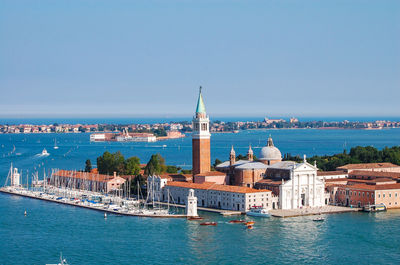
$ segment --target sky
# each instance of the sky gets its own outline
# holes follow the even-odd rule
[[[400,116],[400,1],[336,0],[328,1],[312,0],[284,1],[164,0],[127,1],[123,0],[47,0],[0,0],[0,117],[88,117],[111,116],[119,117],[160,116],[191,116],[195,110],[199,86],[203,86],[203,96],[209,116],[345,116]]]

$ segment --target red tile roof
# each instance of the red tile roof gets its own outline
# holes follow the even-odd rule
[[[377,177],[394,178],[400,178],[400,173],[394,172],[387,172],[369,171],[356,170],[349,173],[349,177],[356,176],[373,177]]]
[[[324,176],[339,175],[346,175],[348,174],[343,171],[317,171],[317,176]]]
[[[201,174],[197,174],[194,176],[226,176],[226,173],[221,172],[217,171],[207,171],[209,172],[199,173]]]
[[[114,177],[115,176],[111,176],[102,174],[97,174],[93,173],[76,171],[66,170],[60,170],[56,172],[55,171],[54,175],[57,176],[70,178],[83,179],[100,182],[107,182],[113,179]]]
[[[214,182],[195,183],[181,182],[174,181],[172,182],[167,182],[167,186],[177,187],[181,187],[190,189],[211,190],[228,192],[241,193],[249,193],[268,192],[272,192],[269,190],[262,190],[245,187],[226,185],[215,184]]]
[[[400,167],[400,166],[390,163],[384,162],[382,163],[370,163],[352,164],[348,164],[337,168],[340,169],[357,169],[382,168]]]

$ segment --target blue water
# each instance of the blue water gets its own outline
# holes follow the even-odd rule
[[[150,219],[110,216],[106,221],[99,212],[13,196],[0,194],[0,264],[35,264],[56,263],[61,251],[71,264],[240,264],[283,264],[327,264],[374,263],[397,264],[400,259],[400,211],[396,210],[375,214],[354,213],[327,215],[324,223],[312,223],[312,217],[256,219],[255,230],[246,230],[240,225],[226,223],[231,219],[214,214],[200,213],[208,219],[219,222],[217,227],[203,227],[194,222],[183,220]],[[145,163],[155,151],[164,156],[168,164],[183,165],[190,169],[191,159],[191,138],[187,138],[154,143],[90,143],[88,134],[23,134],[17,135],[0,135],[0,184],[4,183],[10,163],[24,170],[24,178],[35,170],[41,171],[55,167],[69,169],[83,168],[85,159],[89,158],[93,161],[106,150],[113,152],[119,150],[127,157],[136,155]],[[236,134],[212,134],[212,159],[228,157],[230,146],[234,144],[237,154],[247,152],[247,146],[251,143],[256,154],[266,142],[268,135],[272,134],[275,144],[283,153],[300,154],[332,154],[357,145],[372,145],[378,148],[400,144],[400,129],[371,131],[351,130],[280,130],[246,131]],[[51,155],[45,158],[36,156],[45,147]],[[52,149],[56,137],[60,149]],[[14,144],[15,152],[10,154]],[[26,209],[29,215],[22,215]]]

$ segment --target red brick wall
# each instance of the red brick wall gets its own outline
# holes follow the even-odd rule
[[[210,139],[192,139],[192,157],[193,175],[194,175],[210,171],[210,164],[211,166],[210,157]]]

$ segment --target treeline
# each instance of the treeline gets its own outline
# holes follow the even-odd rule
[[[120,151],[113,153],[107,151],[97,158],[97,169],[100,174],[112,175],[115,171],[119,175],[129,175],[136,176],[140,174],[141,170],[144,170],[144,175],[159,175],[165,173],[190,173],[192,170],[185,170],[179,167],[174,166],[165,164],[165,160],[160,154],[156,154],[152,155],[150,159],[142,169],[141,167],[140,160],[137,156],[130,157],[126,159],[125,158]],[[92,169],[92,165],[90,159],[87,159],[85,163],[85,171],[89,173]]]
[[[395,146],[390,148],[386,147],[380,150],[371,146],[364,147],[358,146],[350,149],[349,153],[345,150],[341,153],[330,156],[327,155],[323,156],[314,156],[306,159],[308,162],[312,164],[316,161],[317,165],[320,170],[326,171],[330,171],[334,170],[338,167],[348,164],[367,163],[372,163],[389,162],[400,166],[400,146]],[[293,156],[290,154],[285,154],[283,160],[300,162],[304,159],[299,156]]]

